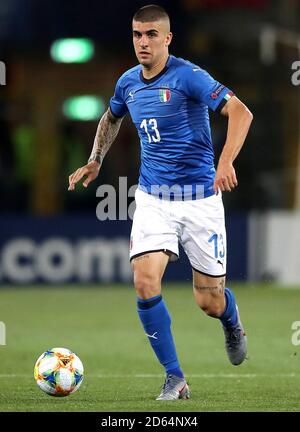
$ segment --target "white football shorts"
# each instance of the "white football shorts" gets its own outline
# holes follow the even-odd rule
[[[193,269],[208,276],[219,277],[226,275],[226,233],[224,215],[224,210],[221,193],[203,199],[180,201],[176,200],[172,201],[158,198],[137,188],[135,195],[136,207],[133,219],[130,242],[130,260],[146,253],[158,251],[164,251],[170,254],[169,261],[176,261],[179,257],[179,243],[181,244],[188,258]]]

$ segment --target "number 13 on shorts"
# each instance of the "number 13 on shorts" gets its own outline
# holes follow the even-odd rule
[[[225,255],[225,247],[223,237],[223,235],[221,234],[214,233],[208,240],[208,242],[213,244],[214,248],[214,255],[216,259],[221,259],[222,261]]]

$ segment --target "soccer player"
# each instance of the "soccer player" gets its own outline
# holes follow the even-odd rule
[[[169,54],[169,46],[172,39],[169,16],[164,9],[156,5],[148,5],[138,10],[133,18],[132,24],[134,48],[139,64],[123,74],[118,81],[108,109],[99,122],[91,155],[87,164],[69,176],[69,190],[74,190],[75,184],[84,177],[83,183],[85,187],[98,176],[103,159],[116,137],[124,117],[129,112],[139,134],[141,145],[141,163],[139,185],[135,195],[136,205],[131,234],[130,253],[137,299],[137,311],[145,332],[158,359],[165,369],[166,379],[157,400],[189,399],[189,388],[179,362],[171,329],[171,318],[161,293],[161,281],[168,262],[178,259],[178,242],[180,242],[189,259],[193,274],[193,290],[196,303],[209,316],[220,320],[225,336],[225,345],[230,362],[234,365],[242,364],[247,352],[247,340],[241,321],[233,292],[225,286],[226,264],[226,236],[222,192],[234,189],[238,183],[233,163],[245,140],[253,117],[250,111],[226,86],[221,84],[200,67],[188,61]],[[209,119],[208,108],[219,112],[228,118],[227,137],[215,171],[214,156]]]

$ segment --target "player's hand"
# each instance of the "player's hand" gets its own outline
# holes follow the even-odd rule
[[[215,194],[217,194],[219,189],[223,192],[226,191],[230,192],[233,189],[238,185],[238,183],[234,167],[233,167],[232,163],[228,162],[225,162],[220,160],[218,166],[215,178],[214,184],[214,188]]]
[[[100,164],[96,161],[91,161],[91,162],[84,166],[78,169],[73,173],[69,176],[69,185],[68,190],[72,192],[75,188],[76,183],[80,181],[83,177],[86,177],[83,183],[83,187],[87,187],[91,181],[92,181],[98,176],[100,168]]]

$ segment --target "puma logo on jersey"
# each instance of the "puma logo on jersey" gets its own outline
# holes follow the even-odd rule
[[[134,101],[134,95],[135,91],[130,91],[128,95],[130,98],[128,102]]]

